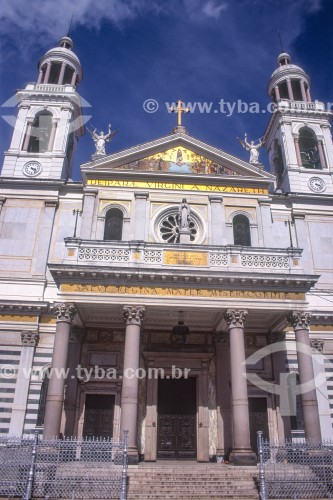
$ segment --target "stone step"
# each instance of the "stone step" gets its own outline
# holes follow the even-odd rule
[[[258,500],[258,491],[256,484],[258,473],[258,467],[239,467],[217,464],[199,464],[194,462],[170,463],[164,463],[151,464],[144,463],[128,467],[128,500],[207,500]]]
[[[258,500],[258,493],[250,493],[248,492],[243,495],[239,495],[239,493],[233,494],[215,493],[213,494],[205,493],[202,495],[196,495],[194,494],[190,495],[178,494],[180,493],[175,494],[169,493],[166,497],[165,493],[161,494],[137,494],[135,495],[128,493],[127,499],[130,500],[137,500],[135,499],[144,500],[148,499],[155,500],[163,499],[192,500],[205,500],[208,498],[211,500]]]

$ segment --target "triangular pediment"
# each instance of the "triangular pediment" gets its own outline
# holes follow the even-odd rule
[[[262,167],[253,165],[224,151],[211,146],[185,134],[174,134],[109,155],[98,158],[94,157],[93,161],[82,165],[82,173],[87,175],[98,172],[108,173],[117,172],[148,172],[152,175],[157,174],[208,175],[214,175],[230,177],[243,177],[273,182],[275,177],[266,172]]]
[[[204,174],[239,175],[236,171],[224,166],[220,163],[214,161],[183,146],[177,146],[163,151],[159,151],[147,157],[141,158],[113,168],[115,170],[126,170],[160,172],[190,174]]]

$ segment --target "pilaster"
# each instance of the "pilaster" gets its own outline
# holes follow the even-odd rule
[[[135,194],[135,211],[134,218],[135,216],[134,229],[134,240],[146,240],[146,222],[147,216],[146,211],[147,201],[149,197],[149,192],[139,192]]]
[[[215,332],[213,335],[215,345],[216,365],[216,391],[217,413],[217,433],[218,433],[217,450],[216,454],[218,463],[227,460],[232,448],[232,425],[231,402],[230,369],[230,359],[229,348],[230,350],[229,334],[225,332]]]
[[[210,244],[215,245],[221,245],[226,244],[223,240],[223,235],[225,232],[225,214],[223,204],[223,198],[218,196],[209,196],[210,207],[211,221],[211,229],[210,233],[211,235],[211,239]]]
[[[85,189],[84,192],[83,206],[82,215],[82,219],[80,231],[80,237],[83,239],[91,239],[92,227],[95,205],[96,198],[98,194],[98,189]]]
[[[41,214],[38,227],[36,240],[32,262],[32,270],[33,274],[38,275],[45,276],[47,261],[48,261],[51,238],[55,215],[58,204],[57,200],[46,200],[43,207]]]
[[[18,436],[24,433],[24,424],[27,407],[27,403],[32,369],[35,350],[39,339],[39,334],[35,331],[26,330],[21,332],[21,341],[22,343],[20,359],[18,369],[13,403],[12,408],[11,419],[9,429],[9,434]]]

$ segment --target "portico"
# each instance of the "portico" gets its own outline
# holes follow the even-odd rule
[[[289,430],[281,427],[276,409],[277,400],[274,395],[250,384],[246,378],[246,371],[257,373],[263,379],[277,383],[274,362],[268,355],[255,366],[246,365],[245,360],[254,352],[270,343],[271,332],[288,327],[288,313],[297,332],[300,323],[295,322],[304,309],[304,294],[315,277],[297,273],[301,262],[296,250],[288,250],[285,254],[294,268],[282,273],[274,267],[263,275],[246,272],[228,275],[215,266],[198,268],[190,273],[191,260],[196,249],[192,245],[177,252],[178,266],[158,269],[156,264],[147,264],[142,270],[137,266],[147,253],[156,260],[156,252],[172,252],[164,246],[137,245],[133,243],[113,245],[122,260],[125,250],[130,257],[125,269],[122,262],[115,263],[111,274],[102,261],[90,263],[89,272],[83,260],[75,257],[87,247],[87,242],[72,239],[66,242],[70,254],[61,265],[49,265],[59,288],[59,297],[65,302],[55,310],[75,306],[86,333],[79,364],[88,370],[89,378],[78,380],[76,414],[71,433],[83,435],[85,426],[87,394],[114,395],[113,421],[105,424],[116,438],[124,429],[129,430],[130,461],[135,462],[140,457],[146,461],[154,461],[163,455],[163,446],[174,457],[178,452],[171,443],[176,439],[179,426],[184,425],[188,440],[182,443],[182,454],[187,445],[196,461],[204,462],[221,457],[239,465],[256,463],[256,456],[251,447],[251,433],[255,432],[248,401],[264,401],[267,409],[266,423],[267,437],[278,439]],[[193,415],[177,416],[176,409],[161,409],[161,381],[174,379],[175,367],[196,382]],[[179,311],[182,311],[189,334],[183,342],[173,338],[172,329],[177,323]],[[318,420],[318,407],[312,398],[303,400],[305,410],[304,419],[310,422]],[[58,434],[66,425],[66,415],[61,415],[58,407],[52,410],[53,433]],[[237,265],[237,247],[228,255],[228,248],[218,249],[227,256],[227,265]],[[309,363],[305,355],[298,368],[309,378]],[[101,377],[92,370],[96,365],[106,372],[112,368],[112,375]],[[302,342],[308,334],[309,321],[302,325]],[[53,398],[50,393],[45,418],[49,418]],[[50,423],[45,421],[44,429],[49,433]],[[206,247],[205,252],[216,252],[216,248]],[[56,343],[53,357],[59,359]],[[246,254],[243,250],[239,257],[244,259]],[[164,419],[158,414],[164,411]]]

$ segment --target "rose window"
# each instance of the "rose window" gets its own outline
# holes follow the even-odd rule
[[[160,221],[159,226],[159,230],[162,240],[167,243],[179,243],[179,218],[178,213],[170,213],[163,217]],[[195,220],[194,221],[192,217],[189,223],[190,235],[190,239],[193,243],[196,239],[198,231],[198,225]]]

